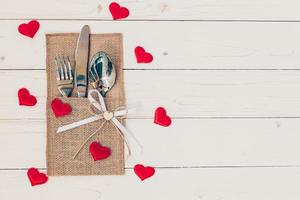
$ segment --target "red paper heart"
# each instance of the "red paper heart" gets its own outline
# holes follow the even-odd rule
[[[34,106],[37,102],[37,100],[35,96],[31,95],[29,91],[25,88],[21,88],[20,90],[19,88],[18,95],[19,101],[19,105],[30,106]]]
[[[27,175],[30,181],[32,186],[33,186],[46,183],[48,179],[47,175],[43,174],[45,173],[41,173],[35,168],[30,168],[29,170],[28,168]]]
[[[38,21],[34,20],[33,20],[28,23],[24,23],[19,25],[18,30],[20,33],[28,37],[33,38],[38,30],[40,26]]]
[[[145,167],[141,164],[137,164],[136,166],[135,164],[134,171],[135,173],[142,181],[154,175],[155,171],[155,169],[154,168],[149,166]]]
[[[56,98],[52,100],[51,105],[52,110],[55,116],[58,117],[64,116],[70,114],[72,111],[72,107],[67,103],[63,103],[60,99]]]
[[[94,161],[101,160],[108,158],[110,156],[111,152],[110,148],[103,146],[99,143],[97,142],[92,142],[89,147],[90,152],[94,160]]]
[[[114,20],[122,19],[128,17],[129,15],[129,10],[125,7],[121,7],[118,3],[114,2],[113,2],[109,5],[109,9]]]
[[[135,54],[137,62],[138,63],[149,63],[153,61],[153,56],[149,53],[145,51],[143,47],[137,46],[135,49]]]
[[[166,110],[162,107],[158,107],[155,112],[154,120],[154,124],[155,123],[159,125],[164,126],[166,127],[170,125],[172,121],[170,117],[166,114]]]

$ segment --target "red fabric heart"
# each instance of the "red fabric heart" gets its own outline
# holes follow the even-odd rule
[[[38,30],[40,26],[38,21],[34,20],[30,21],[30,22],[26,24],[27,23],[20,24],[18,28],[19,33],[28,37],[33,38]]]
[[[129,15],[129,10],[125,7],[121,7],[118,3],[114,2],[113,2],[109,5],[109,9],[114,20],[122,19],[128,17]]]
[[[21,88],[20,90],[19,88],[18,95],[19,101],[19,105],[30,106],[34,106],[37,102],[37,100],[35,96],[31,95],[29,91],[25,88]]]
[[[162,107],[158,107],[155,112],[154,120],[154,124],[155,123],[162,126],[166,127],[170,125],[171,125],[172,121],[170,117],[166,114],[166,110]]]
[[[27,175],[30,181],[32,186],[33,186],[46,183],[48,181],[48,177],[44,173],[40,173],[36,168],[30,168],[29,170],[28,168]]]
[[[137,164],[136,166],[135,164],[134,171],[135,173],[142,181],[154,175],[155,171],[155,169],[154,168],[149,166],[145,167],[141,164]]]
[[[137,62],[138,63],[149,63],[153,61],[153,56],[149,53],[145,51],[143,47],[137,46],[135,49],[135,54]]]
[[[64,116],[70,114],[72,111],[72,107],[67,103],[63,103],[60,99],[56,98],[52,100],[51,105],[52,110],[55,116],[58,117]]]
[[[94,161],[101,160],[108,158],[110,156],[111,152],[110,148],[103,146],[99,143],[97,142],[92,142],[89,147],[90,152],[94,160]]]

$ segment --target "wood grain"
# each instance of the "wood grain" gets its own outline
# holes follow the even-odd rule
[[[19,34],[17,30],[18,25],[27,21],[19,20],[9,20],[7,21],[0,21],[1,30],[0,37],[0,69],[45,69],[45,33],[68,32],[78,32],[84,24],[90,25],[92,33],[100,33],[121,32],[124,36],[124,53],[125,69],[227,69],[299,69],[300,63],[300,47],[299,42],[300,28],[299,23],[286,23],[222,22],[175,22],[155,21],[151,22],[139,21],[122,22],[84,21],[54,21],[45,20],[41,21],[41,27],[34,39],[27,38]],[[139,44],[154,55],[154,61],[149,64],[137,64],[134,54],[134,48]]]
[[[300,86],[300,71],[189,71],[146,71],[142,71],[130,70],[125,72],[125,83],[127,103],[129,108],[134,110],[127,116],[130,118],[153,118],[154,110],[159,106],[164,106],[172,118],[264,118],[273,117],[277,118],[288,117],[300,117],[300,94],[297,92]],[[0,105],[0,119],[45,119],[46,81],[46,76],[45,71],[20,71],[0,71],[0,79],[5,83],[9,83],[9,87],[3,87],[1,92],[2,98],[2,102]],[[22,107],[18,106],[17,90],[22,87],[27,87],[38,99],[37,105],[33,107]]]
[[[151,119],[131,119],[127,121],[127,126],[130,131],[134,133],[143,147],[143,153],[140,155],[135,155],[126,161],[126,167],[132,167],[137,163],[145,163],[150,164],[156,167],[213,167],[224,166],[228,167],[233,166],[300,166],[300,151],[299,142],[300,136],[298,132],[300,128],[299,119],[254,119],[250,120],[242,119],[179,119],[173,120],[172,126],[166,128],[155,125]],[[1,120],[0,123],[1,128],[0,133],[0,169],[11,169],[26,168],[33,166],[41,168],[45,168],[45,143],[46,139],[45,132],[45,120]]]
[[[183,1],[165,0],[142,0],[138,1],[132,0],[119,0],[118,3],[129,8],[131,12],[128,20],[300,20],[300,15],[298,11],[299,1],[295,0],[254,0],[250,1],[246,0],[228,0],[224,1],[212,0],[187,0]],[[108,9],[109,1],[99,0],[77,0],[51,1],[29,0],[25,1],[13,0],[2,2],[0,16],[1,19],[30,19],[34,18],[41,19],[69,19],[112,20],[111,16]]]
[[[129,8],[131,12],[129,17],[123,21],[113,21],[108,10],[109,1],[97,0],[43,0],[11,0],[1,2],[0,11],[0,78],[1,82],[0,125],[0,200],[15,200],[98,199],[149,199],[238,200],[299,200],[300,168],[299,126],[300,114],[300,58],[300,16],[298,0],[200,0],[177,1],[173,0],[119,0],[118,3]],[[32,188],[26,176],[26,170],[30,167],[45,168],[45,98],[46,92],[45,55],[45,33],[78,32],[84,23],[90,25],[93,33],[121,32],[124,36],[125,84],[128,106],[135,109],[128,117],[128,127],[137,137],[142,144],[144,150],[142,155],[130,158],[126,163],[126,176],[51,177],[47,184]],[[26,38],[17,32],[18,25],[31,19],[39,19],[41,27],[34,39]],[[166,129],[152,123],[154,109],[158,106],[165,106],[174,123]],[[27,87],[38,99],[37,107],[18,107],[17,92],[20,87]],[[137,162],[157,167],[155,176],[141,183],[131,169]],[[139,44],[154,55],[154,61],[149,64],[137,64],[134,55],[134,49]]]
[[[226,200],[236,200],[240,199],[247,200],[280,200],[284,199],[295,200],[299,199],[300,192],[298,187],[300,183],[300,168],[256,168],[252,169],[246,168],[236,168],[232,169],[156,169],[156,174],[150,179],[141,182],[133,173],[131,169],[126,170],[126,176],[105,176],[67,177],[50,177],[48,184],[31,187],[26,175],[26,171],[0,171],[0,189],[1,199],[20,199],[21,196],[23,200],[51,200],[65,198],[71,198],[75,200],[89,199],[94,200],[105,199],[109,200],[122,199],[143,199],[147,200],[160,199],[172,199],[177,200],[181,199]]]

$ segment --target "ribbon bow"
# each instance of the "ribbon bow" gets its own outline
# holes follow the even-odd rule
[[[93,116],[73,123],[59,127],[56,133],[60,133],[80,126],[86,124],[102,119],[104,119],[109,122],[110,121],[119,131],[119,133],[125,142],[128,148],[129,154],[130,155],[131,150],[141,152],[142,148],[138,141],[133,134],[124,127],[117,118],[118,117],[125,117],[128,111],[125,107],[120,107],[118,108],[114,111],[108,111],[106,107],[106,105],[104,99],[98,90],[94,89],[93,89],[89,91],[88,95],[88,99],[93,106],[98,110],[100,111],[100,114],[96,114]],[[93,96],[94,92],[99,99],[99,103]],[[94,135],[92,134],[88,139],[92,136]],[[86,141],[83,145],[87,142],[88,141]],[[76,156],[78,152],[77,152],[75,156],[74,157]]]

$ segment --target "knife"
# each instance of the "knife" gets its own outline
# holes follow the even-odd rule
[[[89,39],[90,29],[88,25],[84,25],[82,29],[77,42],[77,46],[75,52],[75,87],[77,91],[78,97],[86,97],[87,93],[87,71],[89,55]]]

